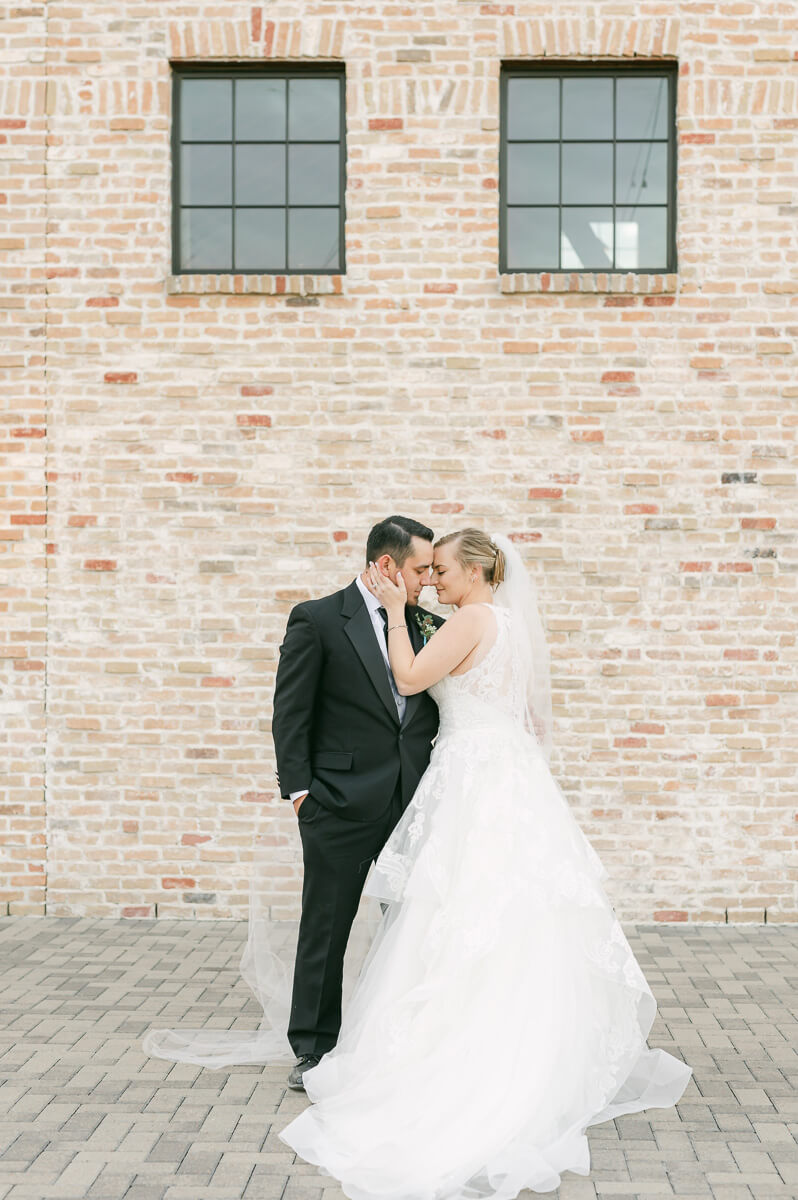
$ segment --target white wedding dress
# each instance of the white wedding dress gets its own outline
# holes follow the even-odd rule
[[[687,1084],[692,1068],[669,1054],[645,1045],[656,1011],[655,1001],[601,884],[608,874],[569,809],[533,734],[524,725],[524,682],[514,650],[513,614],[496,606],[496,637],[479,663],[461,676],[448,675],[430,690],[440,709],[440,728],[429,765],[410,804],[373,867],[365,892],[389,903],[343,1017],[339,1043],[303,1076],[311,1104],[279,1134],[302,1158],[338,1180],[350,1200],[509,1200],[525,1188],[543,1192],[557,1188],[562,1170],[588,1174],[590,1161],[585,1128],[624,1113],[676,1104]]]

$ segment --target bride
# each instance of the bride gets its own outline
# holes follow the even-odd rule
[[[547,650],[532,583],[516,550],[507,539],[469,528],[441,539],[435,546],[434,575],[439,599],[457,610],[415,657],[404,622],[405,591],[371,567],[371,585],[387,611],[389,658],[398,689],[406,696],[428,688],[440,709],[440,727],[427,772],[376,862],[365,892],[383,901],[384,915],[345,1011],[338,1044],[303,1076],[310,1105],[278,1135],[300,1155],[338,1180],[350,1200],[511,1200],[523,1189],[554,1191],[564,1170],[588,1174],[590,1161],[585,1128],[621,1114],[676,1104],[692,1075],[689,1065],[646,1044],[657,1005],[601,884],[607,874],[549,771],[551,707]]]

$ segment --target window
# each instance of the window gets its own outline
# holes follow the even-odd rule
[[[575,271],[668,273],[675,271],[675,65],[640,68],[548,65],[531,69],[504,68],[501,87],[500,268],[502,272],[556,272]]]
[[[341,273],[344,269],[343,241],[345,172],[344,77],[342,70],[181,70],[174,75],[173,134],[173,273]]]

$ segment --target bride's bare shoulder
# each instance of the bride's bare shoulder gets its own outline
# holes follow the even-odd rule
[[[493,617],[487,610],[493,606],[487,604],[475,603],[461,606],[448,618],[446,624],[453,628],[468,629],[480,631],[489,627]]]

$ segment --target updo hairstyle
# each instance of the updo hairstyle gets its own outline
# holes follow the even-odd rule
[[[480,565],[483,569],[484,579],[494,589],[504,580],[506,571],[506,562],[504,554],[485,532],[474,528],[468,528],[442,536],[435,544],[436,547],[455,542],[454,554],[457,561],[465,569],[473,565]]]

